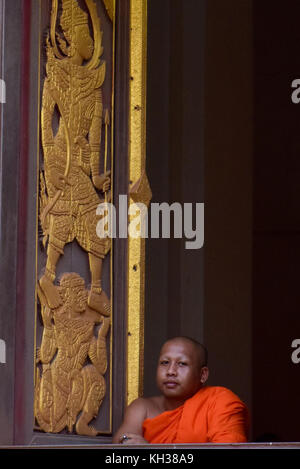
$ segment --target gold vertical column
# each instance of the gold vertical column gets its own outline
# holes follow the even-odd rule
[[[147,205],[151,198],[151,191],[147,179],[145,170],[146,152],[146,91],[147,11],[147,0],[131,0],[130,5],[130,94],[129,117],[129,162],[130,196],[129,203],[142,202]],[[128,237],[128,345],[127,368],[127,404],[142,394],[143,389],[144,327],[145,251],[145,239]]]

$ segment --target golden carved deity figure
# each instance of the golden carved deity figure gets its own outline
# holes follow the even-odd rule
[[[94,0],[85,0],[91,17],[94,31],[94,41],[91,37],[87,13],[79,7],[77,0],[61,0],[62,10],[60,18],[60,25],[64,37],[55,31],[58,4],[58,0],[53,0],[51,28],[51,34],[47,41],[47,50],[46,77],[43,88],[41,125],[44,162],[44,172],[41,176],[41,223],[44,235],[44,244],[48,240],[47,261],[44,274],[38,282],[50,308],[58,308],[61,304],[61,299],[55,287],[56,269],[60,257],[64,252],[65,245],[76,239],[79,244],[88,254],[91,277],[91,286],[88,297],[88,306],[100,313],[108,316],[110,312],[110,302],[101,285],[102,269],[102,262],[110,247],[111,239],[101,239],[97,236],[96,227],[99,218],[96,214],[96,209],[101,200],[96,190],[106,194],[104,199],[109,200],[110,174],[109,170],[100,175],[101,126],[103,118],[102,87],[105,77],[105,62],[100,63],[100,57],[103,51],[101,44],[102,34]],[[58,113],[58,130],[54,136],[53,123],[55,113]],[[58,40],[62,54],[59,50],[56,39]]]
[[[47,63],[42,97],[41,120],[41,130],[43,157],[43,165],[40,175],[40,220],[43,233],[43,244],[48,247],[45,269],[37,285],[43,325],[42,342],[37,354],[37,370],[35,390],[35,416],[41,430],[57,433],[65,429],[81,435],[95,436],[98,432],[89,423],[97,416],[106,392],[105,375],[107,367],[107,335],[109,330],[111,310],[110,300],[102,288],[102,263],[111,246],[111,240],[97,237],[96,227],[100,217],[95,213],[99,203],[110,200],[110,171],[106,171],[107,145],[107,131],[105,142],[104,157],[101,161],[101,132],[103,124],[107,125],[107,111],[104,119],[102,88],[106,75],[105,63],[100,60],[103,52],[101,27],[96,5],[93,0],[81,1],[81,7],[77,0],[52,0],[51,27],[46,41]],[[64,273],[58,283],[56,276],[57,265],[66,245],[76,240],[87,254],[90,268],[89,290],[85,286],[85,280],[76,273]]]
[[[59,286],[54,287],[61,299],[61,307],[54,309],[50,309],[40,289],[39,292],[40,300],[42,307],[42,316],[44,328],[41,346],[37,354],[37,363],[41,363],[41,370],[38,366],[35,391],[35,415],[40,428],[47,432],[58,433],[66,427],[70,433],[75,426],[76,434],[83,435],[96,436],[99,432],[88,423],[97,415],[105,394],[106,386],[104,376],[107,367],[106,338],[111,320],[88,307],[88,294],[84,281],[77,273],[67,273],[62,276]],[[95,326],[100,323],[100,327],[96,337],[94,333]]]

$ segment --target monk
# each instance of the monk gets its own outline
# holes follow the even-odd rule
[[[157,385],[161,395],[149,398],[139,398],[132,402],[126,410],[123,423],[114,436],[113,443],[134,444],[149,444],[202,443],[236,443],[247,442],[248,424],[248,412],[244,403],[232,392],[228,388],[205,385],[209,375],[207,364],[207,351],[203,345],[187,337],[176,337],[166,342],[161,349],[157,369]]]

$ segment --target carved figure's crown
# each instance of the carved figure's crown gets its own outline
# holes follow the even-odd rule
[[[79,6],[76,0],[62,0],[62,14],[60,19],[60,23],[62,28],[64,32],[68,32],[72,31],[75,26],[83,25],[88,24],[88,17],[87,13],[82,10]]]

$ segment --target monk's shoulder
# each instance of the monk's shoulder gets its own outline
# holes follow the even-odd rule
[[[146,417],[147,413],[147,406],[145,400],[142,398],[138,398],[131,402],[127,407],[124,414],[124,422],[126,425],[135,426],[139,425],[143,422]]]
[[[226,402],[227,403],[234,402],[243,404],[241,400],[234,392],[227,388],[222,386],[208,386],[206,389],[207,396],[211,403],[218,401]]]
[[[129,410],[139,411],[142,412],[147,409],[147,398],[140,397],[131,402],[127,408]]]
[[[162,396],[153,396],[148,398],[146,403],[147,407],[147,418],[153,418],[155,417],[164,411],[162,400]]]
[[[127,409],[136,411],[141,412],[146,412],[150,409],[157,406],[157,402],[156,397],[150,397],[144,398],[146,397],[141,397],[136,399],[129,405]]]

